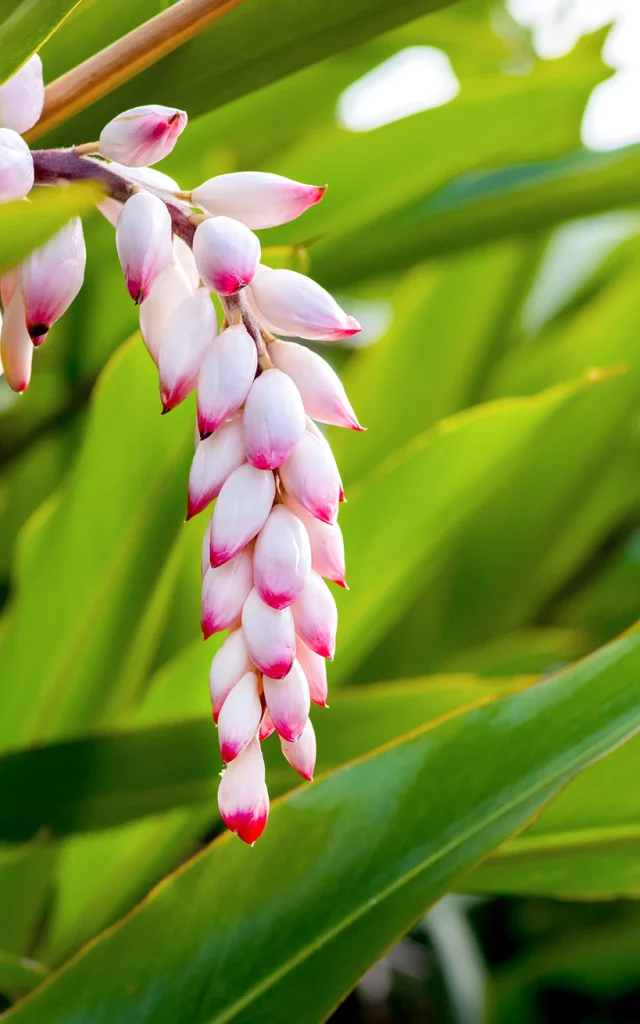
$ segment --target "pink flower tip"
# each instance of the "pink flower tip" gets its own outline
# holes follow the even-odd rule
[[[232,743],[227,740],[220,744],[221,757],[224,764],[227,764],[240,754],[244,748],[236,743]],[[217,725],[217,720],[214,716],[214,720]]]
[[[50,325],[41,322],[39,323],[31,323],[27,324],[27,329],[35,348],[39,347],[46,339],[50,326]]]
[[[293,665],[295,655],[292,652],[291,657],[268,665],[261,665],[261,671],[270,678],[277,680],[285,678],[291,670]]]
[[[268,817],[268,806],[265,810],[261,809],[254,815],[245,813],[223,816],[226,826],[244,842],[249,846],[253,846],[255,842],[261,835],[265,828]]]
[[[210,563],[213,568],[217,568],[223,565],[238,553],[238,551],[230,549],[217,549],[210,545]]]
[[[312,195],[312,200],[310,205],[315,205],[320,202],[323,198],[327,190],[328,185],[326,184],[322,186],[315,186]]]

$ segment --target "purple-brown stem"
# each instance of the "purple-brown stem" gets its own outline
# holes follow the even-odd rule
[[[140,190],[140,185],[113,170],[110,165],[99,160],[84,156],[72,149],[32,150],[36,185],[54,185],[67,181],[95,180],[103,186],[108,196],[121,203],[125,203],[133,194]],[[195,230],[189,214],[172,202],[167,193],[157,191],[158,195],[165,203],[171,215],[173,231],[191,247]],[[156,191],[151,186],[145,185],[147,191]]]

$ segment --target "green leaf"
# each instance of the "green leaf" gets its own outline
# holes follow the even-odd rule
[[[7,951],[0,949],[0,991],[5,994],[29,991],[41,983],[46,977],[49,972],[43,965],[29,958],[21,957]]]
[[[0,57],[0,84],[13,75],[32,54],[36,52],[57,29],[81,0],[24,0],[16,4],[11,4],[11,12],[0,12],[0,35],[2,42],[2,49]]]
[[[570,219],[636,205],[640,200],[640,147],[635,146],[609,153],[578,152],[547,162],[517,164],[494,171],[474,172],[461,176],[432,195],[424,195],[386,218],[381,218],[343,240],[340,251],[340,273],[348,272],[352,279],[364,278],[392,266],[402,269],[416,261],[452,253],[477,245],[509,237],[535,234]],[[326,251],[314,253],[314,263],[319,273],[331,278],[332,250],[328,245]]]
[[[189,401],[162,419],[154,367],[138,337],[118,352],[107,368],[93,397],[92,409],[82,449],[55,511],[40,528],[29,532],[18,564],[16,593],[0,643],[2,717],[0,746],[8,748],[24,742],[81,731],[120,713],[131,695],[127,672],[123,677],[124,690],[114,686],[114,678],[125,663],[129,644],[135,634],[140,610],[162,571],[164,555],[181,526],[188,461],[192,450],[192,409]],[[34,623],[38,632],[38,644],[33,643]]]
[[[222,767],[210,715],[203,718],[103,736],[92,736],[0,756],[0,840],[19,841],[29,838],[43,828],[55,835],[108,827],[185,804],[214,800]],[[320,711],[313,716],[319,745],[318,771],[326,771],[397,737],[409,729],[467,705],[485,701],[523,685],[524,681],[482,681],[462,675],[359,689],[335,694],[331,714]],[[276,741],[266,746],[271,792],[289,788],[300,781],[282,760]],[[174,687],[194,685],[185,672],[185,679],[173,678]]]
[[[0,205],[0,270],[4,270],[14,265],[24,258],[35,248],[43,244],[73,217],[91,212],[95,203],[102,195],[100,188],[92,183],[79,183],[58,188],[38,188],[31,193],[29,202],[23,201]]]
[[[434,728],[429,726],[288,796],[274,806],[267,831],[252,851],[227,834],[160,886],[135,912],[89,947],[6,1018],[22,1024],[48,1019],[54,1024],[69,1024],[97,1008],[104,1019],[151,1024],[183,1018],[197,1024],[265,1020],[318,1022],[324,1020],[372,962],[466,871],[521,827],[579,771],[640,729],[640,634],[635,631],[559,676],[495,703],[458,714]],[[258,956],[248,954],[247,927]]]
[[[302,7],[294,0],[252,0],[226,11],[224,16],[191,40],[107,96],[85,112],[73,118],[53,135],[54,140],[68,142],[95,136],[96,130],[121,111],[152,98],[154,102],[184,107],[192,117],[237,98],[400,24],[446,6],[453,0],[401,0],[393,6],[382,0],[310,0]]]
[[[370,650],[375,639],[385,633],[428,585],[434,585],[453,544],[457,543],[465,528],[489,496],[500,493],[519,462],[524,446],[536,444],[558,416],[568,414],[588,397],[589,377],[580,382],[550,389],[527,401],[505,398],[499,403],[487,403],[439,422],[432,430],[420,435],[349,492],[349,500],[341,513],[341,523],[350,557],[348,578],[351,591],[337,594],[341,625],[341,650],[331,678],[344,678]],[[377,623],[373,637],[371,623]]]
[[[2,911],[0,918],[0,949],[19,955],[31,949],[36,931],[41,923],[44,905],[50,893],[52,871],[55,861],[55,852],[44,833],[40,833],[31,841],[21,846],[0,846],[0,904]]]

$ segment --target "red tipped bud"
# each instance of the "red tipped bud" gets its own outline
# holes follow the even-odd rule
[[[287,608],[302,592],[311,574],[311,551],[308,534],[302,522],[289,509],[277,504],[272,510],[257,539],[254,557],[254,579],[256,588],[264,602],[276,609]]]
[[[290,742],[295,742],[302,734],[308,719],[310,704],[309,687],[300,664],[295,660],[289,673],[283,678],[273,679],[263,675],[264,694],[268,710],[276,730],[281,737]]]
[[[212,517],[210,555],[212,566],[220,566],[232,558],[256,536],[264,524],[270,512],[275,494],[275,481],[272,472],[259,470],[245,463],[232,472],[220,490]]]
[[[221,815],[227,827],[249,845],[253,845],[264,829],[268,817],[269,807],[269,798],[265,783],[265,773],[264,762],[259,742],[254,738],[240,755],[233,760],[224,772],[218,791],[218,803]]]
[[[316,573],[312,573],[309,581],[302,594],[293,605],[292,608],[296,631],[310,649],[325,658],[333,658],[335,651],[337,624],[337,610],[334,598],[324,580]]]
[[[310,278],[291,270],[280,269],[266,271],[256,275],[251,287],[253,303],[266,326],[277,334],[315,340],[337,341],[360,332],[360,325],[354,318],[346,314],[328,292]]]
[[[260,259],[260,244],[257,237],[244,224],[229,217],[213,217],[204,221],[197,227],[193,242],[193,252],[200,277],[218,294],[227,296],[235,293],[250,282],[254,275]]]
[[[210,568],[204,578],[202,588],[202,629],[205,639],[217,632],[233,627],[240,622],[245,601],[253,586],[252,557],[251,549],[246,549],[224,565],[217,568]]]
[[[177,139],[186,126],[188,118],[184,111],[160,105],[143,105],[124,111],[106,125],[100,135],[100,154],[110,159],[118,161],[128,167],[139,167],[156,163],[168,155],[173,149]]]
[[[247,457],[250,463],[260,469],[276,469],[289,457],[305,430],[305,413],[300,394],[291,378],[276,368],[262,373],[253,383],[247,397],[243,417]]]
[[[171,217],[167,207],[161,199],[149,192],[141,191],[130,197],[123,207],[116,224],[116,245],[128,292],[137,304],[141,303],[148,295],[155,282],[170,263],[173,254]]]
[[[295,655],[295,633],[293,619],[290,608],[275,610],[266,605],[254,588],[246,600],[242,614],[242,626],[244,637],[251,659],[259,670],[273,679],[282,679],[291,669]]]
[[[272,173],[246,171],[220,175],[208,180],[192,191],[192,201],[213,215],[224,215],[242,222],[254,230],[281,225],[295,219],[321,200],[327,187],[306,185]]]
[[[226,419],[235,413],[243,403],[253,382],[257,367],[257,355],[254,341],[242,325],[234,325],[221,332],[211,345],[203,360],[198,382],[198,421],[201,432],[211,433]]]

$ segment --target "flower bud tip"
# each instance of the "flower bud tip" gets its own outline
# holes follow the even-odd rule
[[[46,339],[49,329],[49,325],[42,323],[27,324],[28,332],[35,347],[39,347]]]

